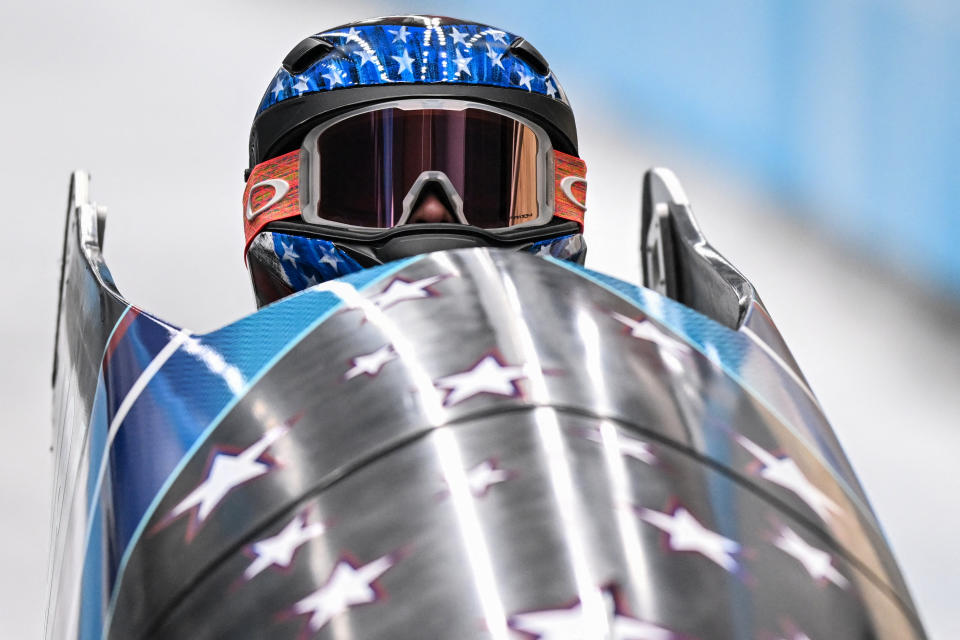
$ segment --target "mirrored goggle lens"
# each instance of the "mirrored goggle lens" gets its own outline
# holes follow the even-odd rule
[[[538,140],[534,129],[507,116],[475,108],[456,110],[433,109],[413,110],[389,108],[356,115],[334,124],[319,134],[310,167],[318,190],[316,197],[316,216],[322,220],[373,228],[389,228],[400,222],[405,197],[424,171],[442,171],[462,199],[464,216],[469,224],[486,229],[503,228],[537,220],[540,214],[537,185],[538,163]],[[414,212],[405,222],[420,222]]]

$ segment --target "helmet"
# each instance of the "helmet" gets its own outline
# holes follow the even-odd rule
[[[401,16],[355,22],[305,38],[286,57],[261,100],[251,131],[244,197],[245,255],[260,306],[311,285],[392,260],[431,251],[474,246],[505,247],[582,263],[587,249],[582,238],[586,165],[578,156],[575,122],[567,97],[543,56],[525,39],[487,25],[437,16]]]

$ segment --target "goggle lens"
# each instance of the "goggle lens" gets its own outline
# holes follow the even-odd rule
[[[404,199],[423,172],[443,172],[462,201],[462,213],[467,223],[485,229],[504,228],[538,220],[541,210],[538,193],[538,153],[540,149],[536,132],[528,126],[505,115],[477,108],[407,110],[396,108],[386,108],[355,115],[326,127],[316,137],[310,177],[318,192],[313,195],[317,219],[369,228],[391,228],[401,221],[404,211]],[[406,222],[418,221],[408,215]]]

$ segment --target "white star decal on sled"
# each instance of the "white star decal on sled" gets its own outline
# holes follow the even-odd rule
[[[439,389],[448,391],[444,401],[444,406],[452,406],[474,396],[484,393],[511,397],[520,396],[520,391],[516,381],[526,377],[521,366],[506,366],[502,364],[493,355],[487,355],[469,370],[437,379],[433,384]]]
[[[402,56],[390,56],[399,63],[399,67],[398,74],[402,74],[404,71],[408,71],[413,72],[412,67],[412,62],[415,60],[409,54],[408,50],[404,50]]]
[[[315,275],[308,275],[305,279],[307,287],[311,287],[316,286],[319,282]]]
[[[472,57],[462,55],[461,50],[456,49],[454,61],[457,66],[457,70],[455,71],[455,75],[465,72],[470,77],[472,74],[469,67]]]
[[[503,31],[492,29],[488,29],[484,31],[483,30],[483,34],[489,36],[493,41],[498,42],[502,44],[507,44],[506,39],[506,33]]]
[[[377,59],[375,55],[372,51],[368,51],[367,49],[362,48],[354,52],[355,55],[359,55],[361,57],[361,61],[360,65],[361,67],[366,64],[369,63],[377,67]]]
[[[612,311],[611,316],[619,322],[630,328],[630,336],[659,344],[666,339],[670,339],[666,333],[650,320],[645,317],[640,320],[636,320],[628,316]]]
[[[272,91],[274,98],[278,98],[280,94],[284,91],[284,87],[281,78],[278,77]]]
[[[378,598],[377,591],[372,585],[378,578],[395,565],[396,561],[389,554],[358,568],[345,561],[340,561],[334,569],[325,585],[316,591],[299,601],[292,607],[295,614],[310,614],[309,627],[312,632],[317,632],[336,616],[346,611],[353,606],[375,602]]]
[[[662,530],[667,534],[670,548],[676,551],[690,551],[700,554],[730,572],[735,572],[739,566],[734,556],[740,549],[740,544],[706,528],[697,521],[693,515],[683,507],[677,507],[671,515],[644,508],[637,508],[637,515],[646,522]]]
[[[785,526],[780,529],[778,537],[773,541],[774,545],[801,563],[812,578],[822,583],[829,581],[841,588],[845,589],[849,584],[848,580],[834,567],[831,555],[810,545],[805,541],[793,530]]]
[[[387,30],[394,35],[393,43],[400,42],[405,44],[408,37],[408,31],[405,25],[398,30]]]
[[[492,47],[488,49],[486,55],[491,61],[491,66],[498,67],[503,70],[504,68],[502,61],[503,52],[497,52]]]
[[[575,605],[569,607],[514,614],[508,620],[510,628],[531,635],[539,640],[582,640],[599,636],[597,621],[585,615],[583,611],[582,603],[578,601]],[[611,594],[605,592],[606,615],[609,631],[608,640],[670,640],[676,637],[674,633],[667,629],[624,614],[617,611]]]
[[[781,623],[782,634],[776,634],[776,640],[811,640],[810,637],[801,631],[793,624],[789,620]]]
[[[471,469],[467,473],[467,483],[473,496],[476,498],[484,497],[492,486],[509,480],[513,474],[507,470],[499,469],[493,460],[485,460]]]
[[[330,66],[326,66],[326,72],[321,75],[328,81],[328,88],[332,88],[338,85],[344,85],[344,74],[340,69]]]
[[[391,344],[387,344],[373,352],[369,354],[357,356],[352,359],[353,366],[344,375],[344,380],[349,380],[361,375],[376,376],[385,364],[395,359],[397,355]]]
[[[465,41],[469,33],[463,33],[458,30],[456,26],[453,26],[450,32],[450,35],[453,40],[455,45],[458,44],[466,46],[469,46]]]
[[[285,568],[289,567],[297,550],[308,541],[321,535],[325,532],[325,526],[320,522],[307,523],[307,512],[300,512],[279,533],[271,537],[256,542],[251,545],[251,551],[256,557],[243,574],[246,580],[250,580],[269,567],[274,566]]]
[[[444,279],[447,275],[437,275],[410,282],[401,278],[396,278],[381,292],[371,297],[371,302],[381,309],[386,309],[400,302],[431,297],[432,293],[427,289],[431,286]]]
[[[521,67],[518,72],[519,74],[519,78],[517,82],[517,86],[526,87],[528,91],[532,91],[531,82],[534,78],[534,76],[527,73],[525,69]]]
[[[218,452],[214,455],[205,480],[172,509],[163,521],[167,523],[196,507],[195,517],[188,526],[187,536],[188,541],[225,497],[234,489],[244,483],[268,473],[273,466],[259,459],[271,445],[288,432],[290,428],[287,424],[271,428],[254,443],[238,454]]]
[[[611,317],[628,327],[630,336],[636,338],[654,343],[658,348],[662,361],[672,370],[679,372],[683,370],[681,358],[689,354],[690,350],[689,346],[673,337],[647,317],[637,320],[617,312],[611,312]]]
[[[280,261],[289,261],[296,268],[296,260],[300,257],[295,251],[292,245],[289,246],[281,240],[281,245],[283,250],[283,254]]]
[[[654,464],[658,461],[656,457],[653,453],[649,444],[640,440],[620,434],[617,439],[618,448],[621,454],[635,459],[648,464]],[[603,444],[603,439],[599,431],[591,430],[586,436],[586,438],[598,444]]]
[[[808,480],[793,460],[788,457],[776,457],[744,436],[738,434],[734,439],[763,465],[760,476],[790,491],[796,495],[824,520],[829,520],[832,515],[842,513],[840,507]]]
[[[302,76],[297,76],[297,83],[293,85],[292,89],[300,95],[309,90],[309,85],[306,78]]]

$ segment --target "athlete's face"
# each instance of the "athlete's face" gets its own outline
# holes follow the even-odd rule
[[[412,212],[406,224],[427,223],[452,223],[457,222],[456,218],[446,203],[438,195],[437,190],[428,186],[425,194],[420,197],[419,201]]]

